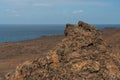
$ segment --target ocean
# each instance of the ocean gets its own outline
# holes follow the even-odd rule
[[[5,42],[14,42],[28,40],[38,38],[44,36],[54,35],[63,34],[64,32],[65,25],[63,24],[57,25],[55,24],[51,25],[53,24],[49,25],[24,25],[20,24],[20,25],[13,24],[7,25],[9,24],[0,24],[0,43]],[[115,27],[120,28],[120,25],[114,24],[116,25],[109,25],[111,24],[106,25],[100,24],[102,25],[94,25],[99,29],[101,29],[107,27]]]

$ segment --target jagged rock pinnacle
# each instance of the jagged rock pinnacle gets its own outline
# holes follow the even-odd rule
[[[115,58],[117,57],[109,55],[112,53],[109,47],[103,40],[101,37],[100,32],[93,26],[79,20],[78,25],[67,24],[64,32],[65,34],[65,38],[59,43],[51,50],[50,50],[46,56],[37,59],[32,61],[28,61],[18,66],[17,65],[16,71],[8,76],[7,75],[8,80],[119,80],[120,78],[120,60]]]

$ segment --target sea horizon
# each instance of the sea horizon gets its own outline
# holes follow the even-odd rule
[[[66,26],[66,24],[0,24],[0,43],[7,42],[16,42],[21,41],[34,39],[39,38],[43,36],[56,35],[60,35],[64,34],[64,29]],[[101,29],[109,27],[110,28],[120,28],[120,24],[91,24],[97,27],[97,29]]]

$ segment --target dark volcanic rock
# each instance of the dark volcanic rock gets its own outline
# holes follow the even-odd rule
[[[28,61],[18,66],[17,65],[16,71],[11,74],[9,74],[5,77],[9,80],[120,80],[120,57],[119,59],[115,56],[111,56],[111,54],[113,54],[109,46],[105,43],[101,37],[101,34],[95,27],[81,21],[79,21],[78,25],[67,24],[64,32],[66,37],[50,51],[49,50],[48,55],[45,56],[32,61]]]

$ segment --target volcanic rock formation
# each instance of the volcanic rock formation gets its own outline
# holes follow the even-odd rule
[[[24,63],[18,66],[17,65],[16,71],[12,73],[7,75],[6,78],[9,80],[120,80],[120,58],[118,58],[115,56],[110,55],[113,54],[109,46],[105,43],[101,37],[101,34],[95,27],[81,21],[80,22],[79,20],[78,25],[67,24],[64,32],[65,34],[65,38],[58,44],[53,48],[55,49],[50,50],[47,55],[41,58],[36,59],[32,61],[27,61]]]

